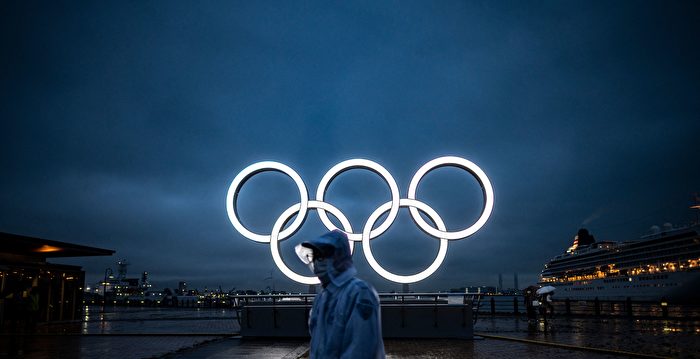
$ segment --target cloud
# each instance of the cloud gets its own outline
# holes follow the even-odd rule
[[[483,229],[470,239],[452,243],[442,269],[415,288],[440,289],[475,284],[494,284],[497,273],[521,272],[521,284],[533,282],[545,262],[566,248],[583,220],[599,240],[634,239],[653,223],[686,221],[688,196],[696,192],[700,169],[687,159],[699,130],[699,24],[690,16],[698,5],[685,3],[606,6],[593,4],[420,3],[287,4],[212,3],[196,7],[177,1],[164,8],[142,3],[89,5],[12,3],[0,15],[0,64],[6,75],[0,86],[0,115],[4,125],[0,135],[0,230],[117,250],[113,258],[71,258],[72,263],[84,263],[89,280],[98,280],[117,258],[128,258],[135,274],[146,269],[154,281],[172,287],[179,277],[195,286],[263,287],[272,268],[279,287],[299,288],[274,269],[267,246],[249,242],[232,229],[223,204],[231,179],[247,165],[260,160],[276,160],[293,167],[302,177],[313,195],[322,175],[337,162],[356,157],[369,158],[385,166],[396,179],[403,197],[416,168],[439,155],[461,155],[478,164],[489,176],[497,193],[493,216]],[[478,216],[480,188],[466,173],[446,167],[429,175],[421,185],[418,198],[434,206],[451,230]],[[295,187],[284,175],[264,173],[241,189],[240,212],[244,224],[264,234],[283,210],[299,200]],[[326,199],[340,207],[358,232],[371,212],[390,198],[383,183],[374,173],[357,170],[341,174],[329,188]],[[393,270],[408,272],[430,263],[413,252],[432,252],[431,242],[404,213],[386,236],[376,240],[377,256]],[[288,259],[291,243],[326,230],[311,212],[305,226],[281,250]],[[372,273],[361,256],[356,260],[361,273],[382,289],[397,288]]]

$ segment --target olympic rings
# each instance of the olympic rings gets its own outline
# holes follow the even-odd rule
[[[480,229],[487,221],[493,209],[494,199],[493,188],[486,174],[477,166],[473,163],[465,159],[451,156],[453,157],[441,157],[428,162],[418,170],[412,179],[409,186],[408,195],[408,199],[416,199],[416,193],[418,184],[425,175],[436,168],[452,165],[459,167],[466,170],[476,177],[482,188],[484,199],[484,205],[480,218],[471,226],[463,230],[455,232],[450,232],[437,230],[426,223],[422,217],[420,216],[416,207],[410,207],[411,216],[419,227],[428,234],[435,237],[444,237],[451,240],[462,239],[471,235]]]
[[[371,214],[365,225],[362,238],[363,251],[371,267],[379,274],[385,278],[398,283],[412,283],[417,282],[426,278],[433,274],[439,267],[445,258],[447,252],[448,240],[440,237],[440,246],[435,261],[425,270],[417,274],[405,276],[394,274],[384,269],[375,259],[371,251],[369,233],[377,218],[387,211],[390,204],[389,202],[381,206]],[[400,207],[418,208],[429,216],[436,224],[440,230],[446,231],[445,225],[437,213],[430,207],[424,203],[413,199],[400,199]]]
[[[303,276],[296,273],[289,269],[283,261],[279,252],[278,238],[281,230],[291,216],[300,211],[300,204],[295,204],[283,212],[274,225],[270,237],[270,243],[271,253],[274,261],[278,267],[286,276],[295,281],[304,284],[319,284],[320,280],[314,276]],[[325,202],[315,201],[309,201],[308,206],[309,209],[325,210],[330,212],[340,220],[345,232],[352,232],[352,228],[349,221],[339,209]],[[351,255],[354,247],[354,242],[349,241]]]
[[[356,168],[366,168],[380,175],[389,186],[391,193],[391,208],[388,216],[382,225],[371,231],[370,235],[370,239],[375,238],[385,232],[394,221],[398,213],[400,196],[398,186],[389,172],[382,166],[372,161],[361,159],[351,159],[340,163],[331,168],[324,176],[319,185],[316,196],[318,201],[323,201],[327,187],[335,177],[348,170]],[[321,220],[326,227],[331,231],[338,228],[331,222],[323,209],[319,209],[318,213]],[[362,241],[362,233],[347,233],[349,239],[356,241]]]
[[[494,202],[493,188],[487,176],[475,163],[459,157],[447,156],[429,161],[420,168],[413,177],[409,185],[407,198],[400,198],[398,186],[390,173],[383,167],[375,162],[364,159],[353,159],[342,162],[332,167],[323,177],[319,184],[315,200],[309,200],[306,186],[296,171],[279,162],[267,161],[252,164],[236,175],[229,187],[226,198],[226,208],[229,219],[235,229],[246,238],[263,243],[270,243],[272,257],[279,269],[290,279],[303,284],[319,284],[319,279],[313,276],[303,276],[294,272],[286,266],[279,253],[279,242],[288,238],[298,231],[305,221],[309,209],[315,209],[325,227],[330,230],[338,229],[330,220],[326,212],[333,214],[340,222],[349,240],[352,254],[354,241],[362,242],[365,256],[369,264],[378,274],[386,279],[400,283],[412,283],[425,279],[434,273],[444,261],[449,241],[467,238],[482,228],[492,213]],[[464,229],[457,231],[448,231],[439,215],[427,204],[416,199],[417,187],[424,176],[435,169],[447,166],[457,167],[468,172],[476,178],[482,189],[484,200],[481,214],[475,223]],[[412,275],[396,275],[382,268],[372,254],[369,241],[384,233],[395,221],[400,207],[408,207],[414,223],[427,234],[440,240],[440,246],[434,262],[422,272]],[[239,220],[237,203],[239,191],[245,182],[256,174],[265,171],[276,171],[285,174],[295,182],[300,194],[300,201],[287,209],[278,217],[269,235],[258,234],[247,229]],[[372,213],[365,224],[361,233],[353,233],[351,224],[339,209],[323,200],[327,189],[331,181],[340,174],[351,169],[367,169],[379,175],[389,187],[391,200],[383,204]],[[373,227],[378,218],[388,211],[389,213],[383,223],[376,228]],[[418,211],[425,213],[437,228],[430,225],[422,217]],[[288,227],[283,228],[295,213],[296,217]]]
[[[264,161],[249,166],[238,174],[232,182],[227,193],[226,206],[229,219],[236,230],[247,238],[262,243],[270,243],[270,235],[260,235],[248,230],[238,219],[237,204],[237,200],[239,191],[242,186],[249,178],[258,173],[270,170],[281,172],[293,179],[299,190],[300,196],[300,205],[299,214],[289,227],[280,233],[283,240],[290,236],[300,228],[305,219],[308,207],[308,193],[305,185],[300,176],[294,170],[287,166],[278,162]]]

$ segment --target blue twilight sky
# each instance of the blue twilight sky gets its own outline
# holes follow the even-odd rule
[[[411,287],[416,290],[433,290],[472,285],[496,285],[498,273],[504,273],[504,286],[511,286],[513,272],[519,273],[521,287],[533,283],[546,261],[569,246],[576,231],[584,225],[599,240],[631,240],[664,221],[682,225],[696,217],[688,208],[700,187],[700,164],[697,153],[700,123],[700,6],[694,1],[544,1],[520,2],[470,1],[206,1],[60,1],[56,2],[6,1],[0,5],[0,231],[117,250],[113,257],[58,259],[53,262],[83,264],[90,284],[118,259],[127,258],[132,277],[147,270],[157,287],[173,287],[182,279],[197,287],[301,289],[275,269],[268,246],[247,240],[235,231],[227,219],[224,196],[233,177],[250,163],[275,159],[296,169],[313,195],[323,174],[334,165],[349,158],[369,158],[383,165],[396,178],[403,198],[414,172],[429,159],[445,155],[463,156],[479,165],[489,176],[497,193],[493,215],[483,229],[468,239],[450,243],[446,261],[432,277]],[[417,197],[435,208],[451,230],[463,228],[477,217],[482,203],[479,186],[465,171],[443,167],[425,176]],[[404,208],[387,233],[373,241],[372,251],[384,267],[408,275],[431,264],[439,243],[419,231]],[[239,203],[242,221],[255,231],[268,233],[281,211],[299,201],[295,185],[281,173],[266,172],[252,178],[242,189]],[[390,198],[386,185],[371,171],[351,170],[335,178],[326,199],[341,209],[359,231],[373,210]],[[313,210],[299,233],[282,243],[283,258],[300,274],[306,269],[294,259],[293,245],[325,231]],[[370,270],[359,246],[354,258],[361,275],[381,290],[401,289]]]

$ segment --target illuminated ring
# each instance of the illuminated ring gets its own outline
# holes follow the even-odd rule
[[[319,184],[316,195],[316,201],[323,201],[325,196],[326,191],[331,181],[340,174],[351,169],[364,168],[369,170],[381,176],[389,187],[391,192],[390,210],[388,215],[384,222],[369,234],[370,239],[375,238],[383,233],[391,226],[398,214],[400,196],[398,186],[391,174],[382,166],[372,161],[364,159],[350,159],[342,162],[332,167],[323,177]],[[328,230],[333,230],[338,229],[329,219],[323,208],[318,208],[318,214],[322,222]],[[362,241],[362,233],[357,233],[347,232],[348,238],[353,241]]]
[[[391,202],[387,202],[372,213],[365,225],[362,235],[362,239],[363,251],[368,262],[373,269],[381,276],[391,281],[399,283],[412,283],[420,281],[432,275],[440,266],[444,260],[447,252],[448,240],[444,238],[440,238],[440,245],[437,256],[434,261],[428,268],[421,272],[413,275],[400,275],[394,274],[384,269],[376,260],[371,252],[370,241],[370,230],[379,216],[380,216],[389,209]],[[400,207],[408,207],[411,209],[419,209],[428,215],[442,231],[446,231],[446,227],[436,211],[423,202],[411,199],[400,199]]]
[[[289,278],[299,283],[312,285],[313,284],[319,284],[320,280],[315,276],[303,276],[296,273],[286,266],[280,255],[279,248],[279,240],[280,230],[292,216],[300,210],[300,204],[295,204],[283,212],[274,225],[270,237],[270,243],[271,253],[274,261],[280,270],[284,274]],[[330,212],[339,219],[346,232],[352,232],[351,224],[341,211],[328,203],[316,201],[308,201],[308,209],[326,210]],[[354,245],[353,241],[349,241],[350,249],[350,255],[352,255]]]
[[[445,238],[449,240],[463,239],[473,234],[477,231],[485,224],[492,212],[494,203],[494,194],[492,186],[486,174],[475,164],[463,158],[451,156],[437,158],[430,161],[421,167],[416,173],[409,184],[408,199],[416,199],[416,192],[418,184],[425,175],[436,168],[447,166],[453,166],[461,168],[471,173],[481,185],[484,198],[484,206],[481,215],[477,221],[468,228],[458,231],[451,232],[437,229],[429,225],[419,214],[417,208],[413,207],[409,208],[412,217],[415,222],[423,231],[432,236],[438,238]]]
[[[300,228],[306,217],[308,209],[308,193],[305,185],[300,176],[291,168],[279,162],[265,161],[250,165],[238,174],[233,180],[228,191],[226,201],[226,207],[229,219],[232,224],[237,231],[247,238],[262,243],[268,243],[272,240],[270,235],[263,235],[255,233],[247,229],[240,221],[238,217],[237,202],[239,191],[243,184],[251,177],[258,173],[266,171],[278,171],[290,177],[295,183],[298,188],[300,196],[300,201],[298,210],[299,214],[291,224],[279,234],[279,238],[284,239],[290,236]]]

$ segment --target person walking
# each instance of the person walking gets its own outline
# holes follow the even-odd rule
[[[381,326],[381,315],[378,295],[372,286],[360,279],[356,278],[356,270],[353,263],[347,236],[341,231],[335,230],[310,241],[306,241],[296,246],[296,253],[304,263],[308,265],[320,281],[323,288],[315,297],[309,320],[309,328],[311,337],[310,358],[385,358]]]

